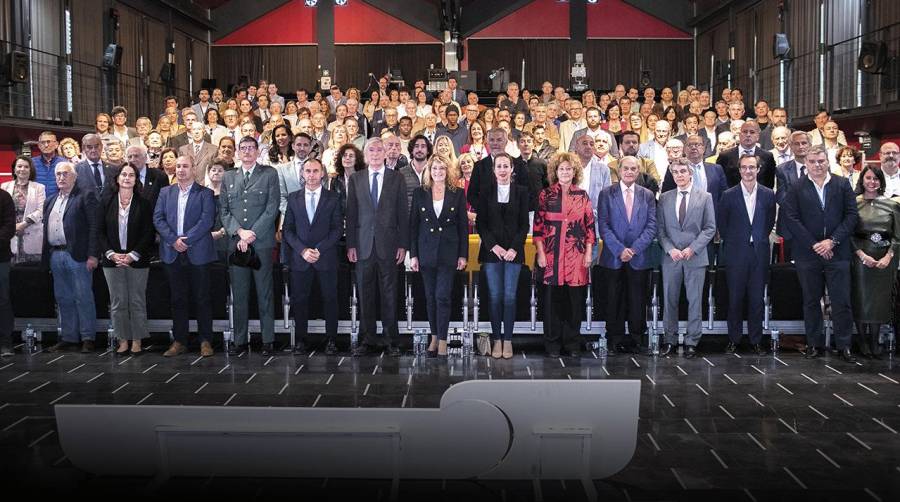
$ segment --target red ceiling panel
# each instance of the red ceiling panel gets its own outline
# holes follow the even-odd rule
[[[267,13],[235,31],[216,41],[214,45],[307,45],[316,43],[316,10],[304,5],[304,0],[293,0],[288,3]]]

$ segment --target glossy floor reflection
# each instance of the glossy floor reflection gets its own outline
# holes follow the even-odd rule
[[[166,342],[162,337],[140,357],[117,357],[110,353],[20,354],[0,361],[0,447],[9,490],[119,496],[125,488],[138,496],[260,499],[298,493],[316,500],[342,500],[345,495],[368,500],[387,500],[390,481],[318,479],[174,479],[159,486],[150,479],[92,478],[70,466],[58,443],[52,406],[57,403],[107,403],[141,405],[376,407],[436,407],[446,388],[467,379],[642,379],[638,448],[629,466],[612,478],[596,482],[602,500],[885,500],[900,500],[900,372],[893,360],[863,360],[851,366],[834,357],[806,361],[795,351],[766,356],[723,356],[717,339],[704,340],[702,358],[627,356],[602,358],[588,351],[580,358],[545,359],[535,338],[518,344],[516,356],[510,361],[477,357],[471,360],[364,357],[283,354],[265,358],[253,351],[228,359],[222,352],[203,360],[195,352],[171,360],[160,357]],[[502,482],[436,481],[401,481],[400,499],[419,500],[426,496],[444,500],[585,500],[584,491],[576,480]]]

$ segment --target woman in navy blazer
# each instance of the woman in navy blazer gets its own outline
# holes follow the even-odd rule
[[[431,339],[428,351],[430,355],[447,356],[447,335],[450,318],[451,296],[455,272],[466,268],[468,253],[468,222],[465,193],[458,185],[459,173],[456,165],[446,156],[434,155],[428,161],[422,179],[422,186],[413,192],[410,216],[410,246],[411,268],[421,273],[425,289],[428,316],[431,329]]]
[[[149,336],[146,312],[146,289],[149,273],[149,261],[152,254],[155,236],[153,221],[153,208],[148,200],[141,197],[137,171],[133,165],[127,163],[119,172],[111,185],[112,191],[104,199],[98,212],[98,248],[103,257],[101,263],[110,293],[111,319],[119,345],[116,354],[125,354],[129,349],[133,355],[141,352],[141,340]]]
[[[481,239],[479,258],[488,281],[493,348],[492,355],[512,358],[512,337],[516,312],[516,293],[521,267],[524,262],[524,245],[529,229],[529,207],[531,201],[527,185],[512,182],[513,164],[512,159],[507,153],[499,153],[494,158],[494,180],[484,184],[491,187],[478,193],[476,227]]]

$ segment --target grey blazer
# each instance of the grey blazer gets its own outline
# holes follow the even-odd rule
[[[690,247],[694,252],[694,257],[688,262],[688,266],[704,267],[709,263],[706,248],[716,234],[716,228],[714,206],[712,196],[708,193],[692,186],[690,193],[684,224],[680,225],[678,221],[676,204],[678,193],[677,189],[667,191],[660,196],[657,213],[658,238],[664,252],[663,265],[673,263],[671,257],[667,254],[673,249],[683,249]]]
[[[374,252],[376,257],[383,260],[394,259],[398,248],[409,249],[409,205],[406,194],[406,184],[403,175],[397,171],[381,168],[382,186],[377,206],[373,207],[370,192],[371,173],[369,168],[355,172],[350,178],[347,193],[346,232],[347,248],[356,248],[358,259],[362,260],[370,258]]]
[[[279,211],[280,193],[278,175],[275,169],[269,166],[257,163],[250,178],[249,183],[245,185],[243,168],[225,172],[220,195],[220,218],[227,233],[235,241],[238,229],[249,229],[256,233],[256,239],[253,245],[257,250],[271,248],[275,246],[275,226]]]
[[[303,189],[305,185],[305,180],[300,176],[294,158],[289,162],[279,164],[274,168],[277,170],[280,190],[280,195],[279,210],[283,216],[286,212],[288,195],[296,191]]]

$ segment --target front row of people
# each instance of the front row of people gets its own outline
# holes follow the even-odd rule
[[[607,329],[611,353],[636,351],[644,333],[648,278],[657,237],[662,250],[665,336],[660,354],[670,354],[678,336],[678,311],[682,286],[687,294],[686,357],[694,357],[701,334],[701,303],[709,246],[719,229],[729,290],[728,352],[734,352],[742,336],[745,303],[749,339],[756,354],[766,353],[762,345],[763,295],[768,276],[769,240],[776,218],[776,194],[757,182],[759,159],[748,154],[739,159],[740,183],[724,192],[718,203],[694,182],[694,165],[685,158],[672,159],[669,168],[675,187],[656,200],[649,190],[639,185],[640,163],[629,155],[618,161],[618,182],[601,191],[595,206],[583,185],[580,157],[561,152],[548,165],[549,186],[540,193],[533,229],[538,279],[544,284],[545,342],[548,355],[576,355],[596,240],[604,241],[598,260],[608,292]],[[235,342],[246,345],[249,287],[252,278],[259,293],[264,352],[273,352],[274,327],[271,278],[279,195],[278,175],[271,167],[255,164],[256,140],[244,137],[239,148],[247,158],[241,170],[225,172],[218,204],[212,190],[197,183],[190,157],[179,157],[176,166],[176,184],[162,188],[155,206],[141,192],[142,169],[127,163],[100,197],[79,185],[74,165],[60,162],[55,171],[58,192],[46,200],[43,262],[52,270],[61,323],[61,340],[50,350],[93,349],[95,330],[92,270],[102,264],[109,288],[112,321],[119,339],[118,353],[139,353],[147,332],[145,294],[155,229],[159,236],[159,254],[170,282],[174,341],[164,355],[175,356],[187,350],[189,303],[195,303],[202,355],[211,356],[210,265],[218,259],[214,240],[230,236],[230,273],[235,305]],[[326,318],[327,354],[336,353],[338,252],[345,237],[347,259],[355,264],[361,302],[361,344],[356,355],[380,348],[397,355],[397,270],[409,247],[411,268],[422,273],[432,337],[428,353],[445,356],[454,274],[466,267],[468,256],[468,220],[466,197],[454,162],[439,155],[432,156],[409,203],[403,174],[384,168],[384,147],[380,139],[370,139],[365,146],[366,166],[349,177],[344,199],[325,187],[326,169],[314,158],[301,165],[305,188],[289,194],[281,234],[291,278],[293,307],[299,336],[298,351],[304,350],[311,285],[318,280]],[[849,292],[854,291],[853,309],[862,315],[858,330],[869,341],[890,318],[891,304],[872,296],[873,288],[856,287],[861,281],[893,289],[894,255],[900,224],[896,209],[882,196],[885,182],[880,170],[865,168],[860,177],[864,191],[859,203],[871,225],[857,229],[857,201],[846,179],[829,175],[826,150],[813,146],[805,157],[808,174],[785,195],[780,207],[794,246],[793,253],[803,294],[809,358],[823,352],[821,299],[828,285],[837,347],[843,359],[853,361],[850,345],[853,319]],[[513,159],[502,153],[493,158],[493,176],[476,201],[477,229],[482,241],[479,256],[488,284],[494,358],[511,358],[516,295],[529,225],[529,189],[514,178]],[[375,291],[379,291],[384,336],[376,336]],[[855,248],[858,260],[851,275],[851,247]]]

